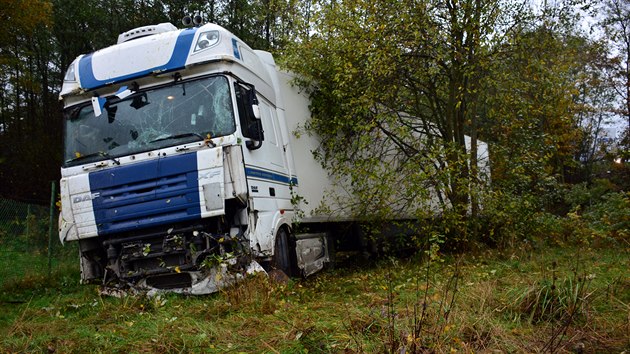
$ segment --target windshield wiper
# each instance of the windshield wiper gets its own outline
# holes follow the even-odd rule
[[[181,133],[183,134],[178,134],[172,135],[165,137],[156,139],[149,142],[149,143],[153,143],[166,140],[177,139],[194,136],[200,138],[198,139],[204,140],[203,136],[197,133]]]
[[[120,161],[116,159],[107,153],[107,152],[100,151],[98,152],[97,152],[85,155],[78,156],[69,160],[66,160],[66,163],[75,162],[82,160],[99,156],[110,160],[114,162],[114,164],[119,165],[120,165]]]

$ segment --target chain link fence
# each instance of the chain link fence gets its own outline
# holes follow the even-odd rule
[[[57,231],[58,211],[56,206],[44,206],[0,198],[0,289],[25,280],[37,281],[52,276],[73,266],[78,269],[78,254],[72,246],[62,246],[59,241]]]

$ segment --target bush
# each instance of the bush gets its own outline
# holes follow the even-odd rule
[[[618,240],[630,241],[630,193],[625,192],[607,194],[602,197],[600,202],[591,206],[584,212],[583,217],[588,223],[590,227],[595,231]]]
[[[544,235],[546,231],[538,218],[540,214],[540,200],[531,194],[519,195],[497,192],[492,198],[488,198],[484,203],[483,215],[484,225],[481,227],[485,236],[482,240],[502,247],[506,246],[511,247],[524,240],[530,240]]]
[[[567,191],[564,197],[564,200],[569,206],[573,210],[578,207],[584,208],[600,202],[605,195],[616,190],[616,186],[606,179],[595,179],[590,187],[587,183],[582,183],[571,186]]]

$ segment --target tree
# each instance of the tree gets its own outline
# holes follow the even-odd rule
[[[32,33],[39,25],[50,23],[50,17],[51,5],[49,1],[41,1],[35,0],[31,1],[17,0],[2,0],[0,3],[0,47],[4,48],[13,42],[16,34],[27,33]]]
[[[554,178],[559,182],[565,182],[565,173],[573,166],[585,125],[598,108],[593,105],[595,99],[601,99],[599,90],[595,93],[596,76],[591,62],[601,48],[570,30],[564,31],[548,23],[542,23],[533,28],[525,30],[507,44],[501,59],[491,65],[484,85],[486,89],[483,94],[484,109],[483,116],[483,134],[494,146],[493,181],[511,185],[515,192],[534,191],[541,182],[550,177]]]
[[[43,185],[37,180],[40,171],[49,167],[43,161],[47,156],[42,159],[37,156],[41,151],[34,147],[33,141],[39,141],[43,144],[54,142],[42,127],[46,126],[45,116],[47,112],[44,107],[51,102],[56,102],[51,91],[47,65],[50,53],[48,43],[43,34],[51,23],[51,4],[47,1],[4,1],[0,7],[0,72],[0,81],[2,85],[0,92],[0,178],[3,182],[0,191],[3,196],[16,187],[28,186],[35,187],[30,190],[16,193],[23,199],[37,200],[39,196],[37,190]]]
[[[477,101],[485,68],[496,54],[491,49],[524,18],[525,9],[512,4],[481,1],[393,1],[366,1],[320,2],[312,21],[312,37],[297,39],[285,61],[286,65],[306,78],[305,86],[313,88],[313,117],[309,127],[323,138],[320,158],[361,203],[357,208],[357,214],[393,213],[388,206],[420,213],[430,208],[435,209],[434,201],[438,200],[440,212],[453,211],[464,218],[472,202],[473,214],[477,203],[475,197],[481,183],[476,170],[477,144]]]
[[[598,78],[602,47],[576,31],[578,19],[572,3],[543,8],[538,15],[519,2],[457,1],[413,1],[397,2],[374,0],[370,1],[318,2],[310,22],[310,35],[297,38],[287,51],[282,63],[299,74],[299,82],[313,96],[312,118],[305,130],[323,138],[316,155],[351,197],[329,202],[335,208],[349,207],[357,215],[388,217],[404,215],[426,216],[427,212],[455,216],[453,229],[465,236],[465,228],[457,228],[457,223],[479,212],[477,207],[488,191],[477,167],[478,138],[490,144],[493,190],[494,194],[533,195],[543,201],[576,165],[575,158],[587,126],[605,100],[605,90]]]
[[[602,3],[605,15],[601,23],[603,29],[613,48],[610,64],[607,69],[609,75],[609,79],[613,86],[617,95],[618,108],[614,112],[625,118],[627,124],[624,128],[623,139],[623,148],[622,155],[627,162],[630,157],[630,51],[630,1],[626,0],[604,0]]]

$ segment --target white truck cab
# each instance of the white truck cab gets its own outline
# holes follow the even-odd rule
[[[293,224],[298,220],[297,203],[303,183],[311,205],[318,205],[328,182],[327,174],[313,158],[311,148],[318,143],[310,138],[297,139],[291,132],[309,118],[308,99],[291,86],[291,76],[278,70],[270,53],[253,50],[226,29],[212,23],[184,30],[167,23],[135,29],[120,35],[117,44],[76,58],[67,71],[60,97],[64,105],[64,159],[60,182],[62,207],[59,234],[62,242],[80,242],[82,281],[121,281],[154,289],[168,289],[197,294],[216,291],[222,284],[216,281],[231,272],[240,273],[257,269],[256,261],[292,273],[313,274],[329,260],[324,233],[295,234]]]

